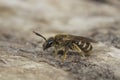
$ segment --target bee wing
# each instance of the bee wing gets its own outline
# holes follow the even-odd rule
[[[80,36],[71,36],[71,39],[74,40],[78,41],[81,40],[86,42],[90,42],[97,43],[97,41],[86,37]]]

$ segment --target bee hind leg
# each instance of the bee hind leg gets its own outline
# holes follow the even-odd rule
[[[73,46],[72,49],[78,52],[81,56],[85,58],[84,52],[75,44],[73,42]]]

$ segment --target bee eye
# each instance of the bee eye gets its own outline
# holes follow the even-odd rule
[[[49,41],[49,44],[52,44],[53,42],[54,41]]]

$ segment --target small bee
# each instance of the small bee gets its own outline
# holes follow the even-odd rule
[[[55,57],[60,49],[61,51],[62,49],[64,56],[63,54],[62,60],[65,60],[67,56],[68,51],[71,50],[78,52],[80,55],[84,57],[90,55],[90,53],[89,53],[92,49],[93,48],[91,43],[96,43],[96,41],[92,39],[80,36],[68,35],[63,34],[59,34],[53,37],[51,37],[47,39],[45,37],[38,33],[34,31],[33,31],[35,34],[43,38],[45,41],[43,45],[43,50],[45,50],[51,47],[54,47],[55,49]]]

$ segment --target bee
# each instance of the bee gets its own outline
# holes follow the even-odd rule
[[[42,35],[34,31],[33,32],[38,36],[39,36],[45,40],[44,44],[43,45],[43,50],[45,50],[51,47],[54,47],[55,49],[55,57],[61,49],[63,51],[63,55],[62,60],[65,60],[67,56],[69,50],[72,50],[77,52],[82,56],[84,57],[90,55],[90,53],[89,53],[93,48],[92,43],[96,43],[97,41],[94,40],[86,37],[81,36],[77,36],[66,34],[60,34],[56,35],[53,37],[51,37],[47,39]]]

